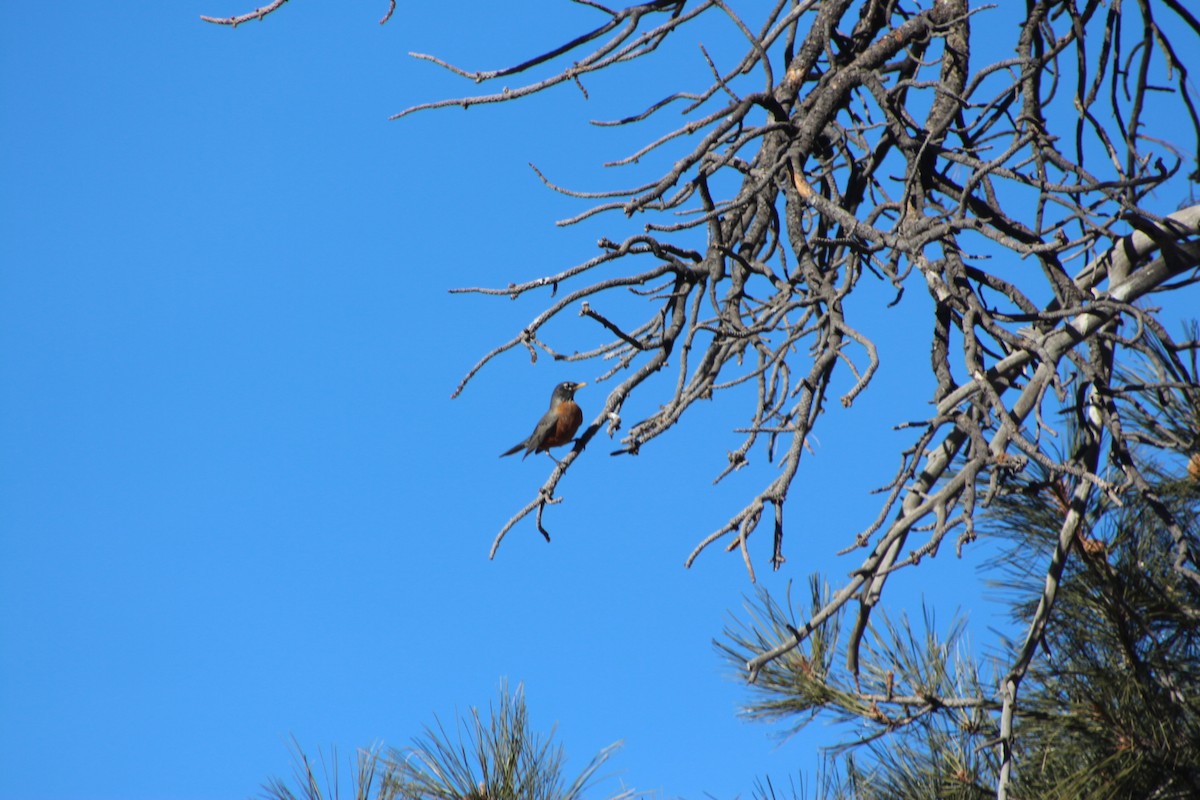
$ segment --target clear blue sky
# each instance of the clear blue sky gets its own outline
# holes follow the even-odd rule
[[[646,136],[587,129],[585,120],[629,114],[681,75],[707,74],[695,47],[664,52],[653,68],[664,84],[645,87],[636,67],[589,85],[590,101],[569,86],[517,106],[438,111],[388,123],[406,105],[469,91],[472,86],[405,55],[415,49],[483,69],[514,62],[597,20],[591,10],[554,3],[552,20],[513,27],[509,3],[402,3],[388,26],[377,25],[388,4],[292,2],[267,20],[230,31],[197,20],[251,10],[248,2],[9,4],[0,38],[0,799],[243,798],[290,769],[289,736],[307,749],[405,743],[426,724],[491,700],[501,679],[524,683],[536,728],[556,730],[577,768],[605,744],[626,740],[612,766],[625,785],[670,796],[732,798],[767,773],[779,781],[815,764],[814,747],[834,741],[822,725],[783,742],[735,715],[747,692],[710,644],[750,588],[739,558],[713,550],[686,572],[683,557],[774,473],[762,459],[717,489],[710,485],[745,418],[715,404],[635,459],[613,459],[598,438],[559,488],[566,501],[548,516],[552,545],[523,522],[490,563],[486,553],[499,526],[538,489],[551,462],[496,458],[528,432],[558,380],[594,380],[604,368],[510,354],[483,372],[456,401],[449,394],[476,358],[523,326],[546,296],[514,301],[448,295],[450,287],[507,284],[591,258],[598,235],[628,235],[619,218],[564,231],[552,223],[584,208],[545,189],[525,164],[535,160],[554,180],[587,189],[629,182],[598,170]],[[906,333],[920,299],[868,323],[890,353],[875,390],[848,411],[833,406],[790,499],[786,570],[770,576],[767,531],[754,548],[761,579],[776,590],[821,568],[839,581],[858,561],[833,557],[874,515],[869,489],[886,481],[904,439],[889,430],[903,401],[920,417],[929,387],[899,380],[906,357],[924,363],[923,320]],[[945,620],[978,593],[972,562],[947,558],[897,582],[894,598],[918,609],[921,590],[939,584]],[[570,314],[551,330],[566,349],[594,344],[601,332]],[[578,395],[590,419],[607,391],[603,384]]]

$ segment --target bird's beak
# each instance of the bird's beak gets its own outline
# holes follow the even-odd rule
[[[579,382],[581,383],[576,383],[575,386],[576,389],[581,388],[587,385],[587,383],[585,382]]]

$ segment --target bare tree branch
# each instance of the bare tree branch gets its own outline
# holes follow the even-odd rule
[[[847,674],[877,679],[881,669],[872,620],[891,576],[936,556],[952,533],[959,553],[977,537],[977,518],[1024,469],[1037,469],[1062,503],[1058,539],[1035,613],[996,699],[952,688],[900,693],[912,708],[895,711],[892,691],[846,693],[842,709],[884,726],[920,724],[960,702],[998,715],[998,798],[1014,786],[1021,683],[1050,622],[1073,543],[1082,543],[1084,504],[1136,501],[1151,509],[1173,547],[1173,570],[1198,584],[1200,573],[1186,530],[1154,487],[1155,453],[1200,454],[1200,434],[1155,419],[1153,397],[1185,397],[1200,407],[1200,387],[1179,353],[1195,354],[1195,341],[1175,343],[1146,297],[1190,289],[1200,278],[1200,209],[1189,181],[1200,180],[1200,123],[1185,55],[1200,51],[1200,22],[1177,0],[1107,4],[1089,0],[1030,0],[1015,19],[1006,5],[968,7],[966,0],[783,0],[755,9],[721,0],[649,0],[618,10],[580,0],[602,23],[505,69],[476,70],[413,54],[477,84],[528,73],[520,86],[419,103],[396,113],[509,102],[654,54],[710,18],[743,49],[725,65],[705,46],[696,65],[699,83],[671,82],[654,101],[598,126],[623,127],[682,116],[609,165],[640,172],[619,190],[591,191],[542,182],[586,207],[559,224],[604,217],[626,232],[600,240],[596,256],[532,280],[455,290],[505,298],[551,289],[540,313],[480,358],[453,391],[458,396],[480,370],[513,348],[577,362],[596,360],[611,388],[602,409],[532,498],[501,527],[490,552],[528,515],[548,540],[543,517],[572,466],[602,430],[620,441],[614,455],[635,455],[672,431],[697,402],[722,401],[735,408],[740,445],[727,452],[716,481],[760,458],[779,462],[775,473],[691,548],[686,566],[716,544],[739,553],[752,581],[759,556],[778,570],[784,562],[784,509],[834,386],[845,408],[872,390],[891,349],[870,337],[867,317],[899,309],[915,294],[929,297],[929,407],[896,410],[896,429],[911,432],[865,530],[848,533],[846,552],[865,551],[847,580],[815,601],[810,617],[754,644],[744,663],[752,682],[811,646],[858,600],[844,647]],[[565,312],[602,340],[586,353],[563,354],[543,331]],[[664,368],[673,372],[645,417],[623,424],[624,402]],[[769,545],[753,537],[769,511],[774,519]],[[862,287],[878,281],[893,299],[880,304]],[[283,0],[249,15],[216,21],[229,25],[270,14]],[[1085,431],[1085,444],[1064,452],[1071,431]],[[1121,366],[1131,358],[1147,366],[1134,379]],[[1149,123],[1167,117],[1176,123],[1161,137]],[[667,157],[665,169],[646,166],[650,153]],[[905,363],[913,381],[926,377]]]
[[[261,20],[269,14],[275,11],[285,4],[289,0],[273,0],[272,2],[251,12],[241,15],[222,18],[201,15],[200,20],[210,23],[235,27],[245,22],[253,20]]]

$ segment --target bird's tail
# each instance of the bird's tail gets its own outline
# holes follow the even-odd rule
[[[510,449],[501,454],[500,453],[500,457],[505,457],[516,453],[525,448],[525,442],[521,442],[516,445]]]

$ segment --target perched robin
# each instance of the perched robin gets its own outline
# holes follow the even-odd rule
[[[540,452],[569,443],[580,426],[583,418],[581,409],[574,401],[574,393],[586,384],[567,381],[559,384],[553,389],[549,409],[542,417],[529,437],[502,454],[501,458],[525,449],[523,459],[531,453]]]

